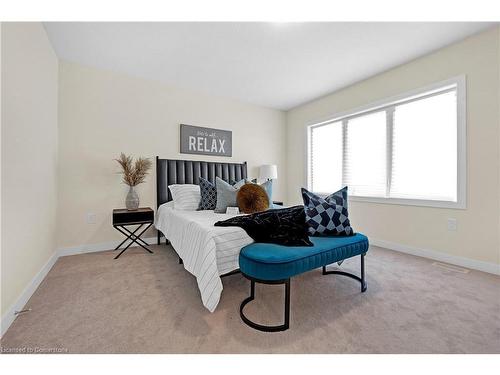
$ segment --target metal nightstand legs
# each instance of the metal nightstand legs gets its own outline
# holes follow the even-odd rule
[[[153,223],[149,223],[147,224],[139,224],[137,228],[136,228],[131,232],[127,227],[126,229],[126,224],[122,225],[113,225],[113,227],[121,233],[126,236],[126,239],[121,242],[114,250],[117,250],[128,240],[132,241],[113,259],[118,259],[134,242],[150,253],[154,253],[146,246],[150,246],[144,241],[139,237],[146,232]],[[135,233],[144,226],[142,225],[146,225],[146,227],[136,235]],[[129,225],[134,225],[133,223]]]

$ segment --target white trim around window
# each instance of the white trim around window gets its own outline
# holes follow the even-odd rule
[[[466,209],[466,95],[466,77],[463,75],[410,91],[351,110],[333,114],[317,121],[306,124],[306,166],[306,186],[311,189],[311,137],[311,128],[342,121],[344,129],[348,119],[383,110],[389,110],[395,106],[424,98],[425,97],[446,92],[447,86],[456,91],[457,100],[457,201],[446,201],[423,199],[414,199],[383,197],[350,196],[350,200],[355,201],[388,204],[420,206],[459,209]],[[386,179],[390,179],[391,168],[388,166]],[[391,137],[392,126],[389,126],[386,136]],[[393,120],[388,115],[388,122]],[[390,159],[388,154],[387,159],[389,164]],[[321,195],[323,192],[315,192]],[[387,149],[388,153],[393,151]],[[345,145],[345,138],[342,143]]]

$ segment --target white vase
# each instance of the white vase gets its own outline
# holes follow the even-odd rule
[[[132,210],[137,210],[139,206],[139,197],[133,186],[130,186],[128,193],[126,197],[126,201],[125,202],[127,210],[134,211]]]

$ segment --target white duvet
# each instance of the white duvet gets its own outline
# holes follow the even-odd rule
[[[203,304],[210,312],[214,311],[219,302],[223,288],[220,276],[239,268],[238,257],[242,247],[254,242],[242,228],[236,227],[215,227],[214,223],[221,220],[225,220],[236,215],[218,214],[211,210],[191,211],[175,210],[167,203],[160,206],[156,216],[155,227],[165,235],[183,261],[184,268],[196,277]]]

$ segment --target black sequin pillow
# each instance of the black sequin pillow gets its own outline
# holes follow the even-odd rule
[[[223,221],[216,222],[214,226],[237,226],[243,228],[252,239],[257,242],[271,243],[288,246],[313,246],[308,236],[307,228],[305,224],[305,215],[303,206],[294,206],[294,207],[279,209],[265,211],[249,215],[239,216]]]
[[[199,184],[201,197],[199,205],[198,210],[213,210],[216,208],[217,198],[217,192],[215,184],[212,183],[204,178],[200,177]]]
[[[347,187],[344,188],[324,198],[322,198],[315,194],[303,188],[301,189],[303,198],[306,218],[306,223],[308,227],[308,233],[312,236],[342,235],[349,236],[354,234],[348,216],[347,203],[348,199],[347,194]]]

